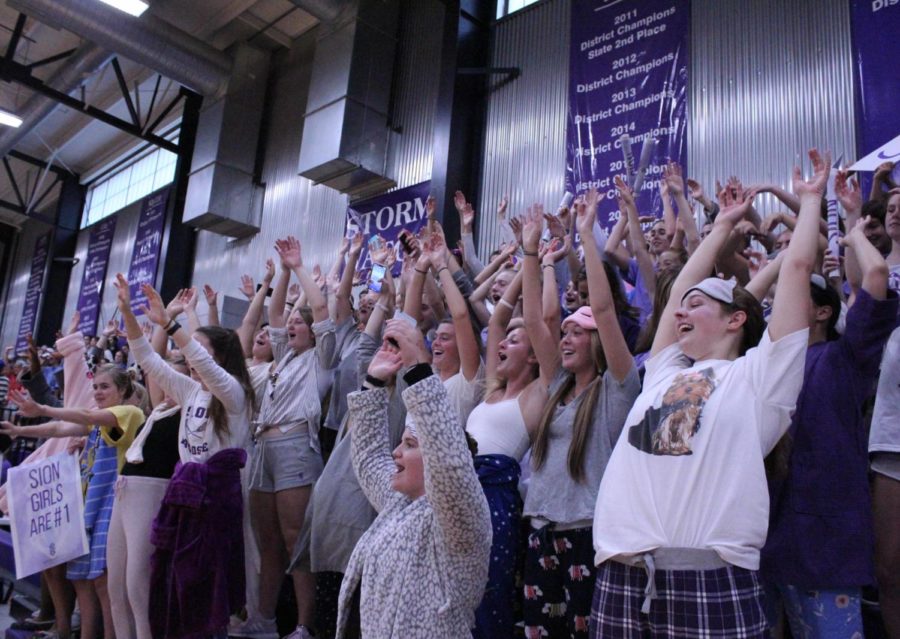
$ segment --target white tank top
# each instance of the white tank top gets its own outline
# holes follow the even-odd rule
[[[513,398],[493,403],[482,402],[473,409],[467,421],[466,430],[477,442],[479,455],[497,454],[506,455],[520,462],[531,444],[517,398]]]

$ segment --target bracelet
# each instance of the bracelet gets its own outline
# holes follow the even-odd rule
[[[172,321],[171,325],[165,329],[166,334],[171,337],[182,327],[177,321]]]
[[[285,306],[289,308],[293,308],[295,304],[294,302],[285,302]]]
[[[538,252],[530,252],[523,250],[523,252],[524,256],[531,257],[536,257],[538,256]]]
[[[382,388],[386,386],[386,381],[374,377],[366,373],[365,382],[373,387]]]
[[[450,269],[446,266],[443,266],[437,270],[437,274],[439,275],[443,270],[448,270]]]
[[[414,267],[415,272],[419,273],[420,274],[427,275],[428,271],[427,269],[425,270],[419,270],[419,269]]]
[[[544,264],[543,263],[542,268],[548,268],[555,269],[555,266],[552,264]]]
[[[497,304],[502,305],[510,309],[510,310],[514,310],[514,305],[502,297]]]
[[[168,322],[164,325],[162,327],[164,331],[168,331],[171,326],[175,321],[174,319],[170,318]]]

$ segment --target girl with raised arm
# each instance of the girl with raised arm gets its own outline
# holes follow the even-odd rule
[[[599,194],[592,189],[578,205],[576,223],[584,245],[590,306],[583,306],[564,320],[560,340],[543,319],[553,314],[551,306],[559,298],[545,294],[542,309],[536,252],[541,229],[540,217],[533,212],[522,231],[525,252],[523,305],[525,324],[540,364],[539,390],[544,400],[531,458],[533,470],[523,512],[531,521],[524,575],[526,637],[586,637],[593,581],[591,538],[591,523],[598,487],[615,441],[623,425],[627,411],[639,391],[638,375],[617,319],[610,283],[592,236]],[[545,287],[557,288],[553,269],[544,267]]]
[[[150,625],[153,636],[182,637],[194,634],[215,634],[226,630],[231,612],[244,605],[244,571],[242,521],[243,504],[240,471],[244,466],[250,441],[250,415],[255,398],[237,334],[232,330],[211,326],[200,327],[191,335],[169,316],[158,293],[148,284],[141,288],[149,303],[140,310],[172,338],[190,369],[189,378],[174,369],[153,350],[131,310],[129,283],[120,273],[114,283],[131,350],[144,372],[173,400],[181,406],[177,446],[179,461],[167,487],[163,505],[153,523],[151,540],[155,547],[151,560]]]
[[[334,324],[328,314],[327,302],[319,287],[303,265],[300,242],[290,236],[276,241],[275,248],[281,260],[281,271],[270,304],[268,331],[275,362],[263,395],[255,430],[257,440],[250,471],[250,501],[251,515],[261,554],[259,616],[230,632],[234,636],[261,639],[278,639],[275,617],[278,594],[290,556],[302,527],[312,488],[322,471],[323,465],[318,437],[322,402],[330,386],[335,344]],[[314,582],[310,573],[296,571],[292,573],[298,609],[298,626],[291,638],[306,639],[312,624],[314,593]],[[292,309],[285,322],[283,312],[286,292],[292,274],[296,275],[309,306]]]
[[[355,547],[341,588],[338,638],[343,637],[352,600],[358,589],[362,636],[383,639],[420,639],[468,637],[487,577],[491,533],[489,509],[473,467],[471,453],[443,383],[432,371],[421,333],[405,320],[389,321],[382,347],[370,363],[363,390],[350,395],[348,402],[352,423],[352,457],[357,477],[370,502],[381,513]],[[388,445],[388,385],[403,366],[406,370],[403,398],[415,426],[406,428],[399,446],[392,453]]]
[[[19,406],[19,413],[26,417],[48,416],[52,421],[39,425],[23,427],[0,421],[0,432],[13,437],[24,435],[30,437],[87,437],[81,457],[81,468],[85,500],[85,523],[90,550],[89,554],[68,563],[67,576],[73,582],[82,617],[81,636],[92,639],[100,636],[101,612],[103,623],[103,636],[107,639],[115,637],[107,580],[107,537],[113,505],[117,475],[125,460],[125,452],[144,420],[144,411],[132,403],[138,397],[130,375],[114,365],[102,365],[95,370],[92,383],[94,408],[57,408],[35,403],[26,392],[10,391],[10,399]]]
[[[758,574],[760,549],[766,539],[769,499],[763,460],[786,430],[801,387],[807,345],[810,274],[816,259],[819,209],[831,162],[813,150],[814,177],[806,183],[795,168],[794,189],[802,201],[799,222],[782,266],[771,322],[766,330],[759,301],[733,282],[709,277],[717,255],[736,224],[750,209],[752,198],[727,202],[709,233],[675,280],[648,359],[643,390],[631,410],[600,485],[593,529],[597,582],[591,616],[591,636],[658,636],[705,637],[714,634],[761,638],[767,631]]]

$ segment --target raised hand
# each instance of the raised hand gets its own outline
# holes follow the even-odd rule
[[[545,213],[543,217],[547,224],[547,227],[550,233],[551,237],[557,238],[561,238],[565,236],[567,231],[560,218],[549,213]]]
[[[771,233],[778,225],[783,223],[783,213],[772,213],[762,220],[760,227],[760,232],[767,235]],[[755,194],[755,190],[750,192]]]
[[[184,305],[186,311],[195,312],[199,299],[199,293],[195,286],[185,289],[184,288],[181,294]]]
[[[179,291],[166,307],[166,311],[171,319],[175,319],[184,312],[187,298],[186,298],[185,293],[188,289],[180,289]]]
[[[458,190],[454,194],[454,204],[457,211],[461,216],[467,205],[468,204],[464,194]]]
[[[749,211],[752,205],[753,200],[753,196],[747,197],[742,190],[738,191],[736,195],[727,187],[723,200],[724,205],[716,219],[714,224],[730,224],[733,226],[740,222]]]
[[[526,253],[537,253],[539,248],[539,244],[543,227],[543,206],[536,202],[533,206],[528,208],[522,230],[522,238],[523,248]]]
[[[676,198],[684,193],[684,180],[682,174],[682,167],[676,162],[673,161],[666,164],[663,171],[664,180],[670,194]]]
[[[298,240],[293,236],[289,236],[285,239],[277,239],[274,247],[280,258],[282,267],[287,270],[294,270],[303,266],[301,250],[301,246]]]
[[[568,234],[560,241],[557,237],[551,244],[550,249],[544,258],[543,263],[556,263],[563,259],[568,255],[572,248],[572,236]]]
[[[141,290],[147,298],[147,305],[141,305],[140,310],[151,321],[161,326],[165,326],[171,320],[166,312],[165,306],[159,294],[153,287],[146,283],[141,285]]]
[[[517,217],[512,217],[509,221],[509,225],[512,231],[517,244],[521,246],[523,242],[522,239],[523,228],[521,219]]]
[[[109,319],[105,325],[102,331],[102,335],[108,338],[108,339],[112,337],[117,333],[118,329],[118,325],[115,319]]]
[[[429,354],[425,346],[422,334],[419,329],[403,319],[393,319],[387,321],[384,336],[386,340],[393,339],[397,344],[404,366],[410,366],[420,363],[428,362],[430,359]]]
[[[356,256],[360,255],[363,244],[363,236],[361,233],[357,233],[353,238],[350,243],[350,254]]]
[[[127,313],[131,313],[130,301],[130,293],[129,284],[122,273],[117,273],[116,277],[113,281],[113,284],[117,292],[117,305],[120,312],[124,314]]]
[[[633,192],[630,186],[627,184],[622,176],[617,175],[614,179],[614,183],[617,190],[618,197],[622,200],[626,207],[635,208],[635,201]]]
[[[890,176],[893,170],[894,162],[886,161],[879,165],[876,169],[873,177],[875,181],[883,181]]]
[[[850,178],[847,170],[842,170],[837,173],[835,180],[835,191],[839,201],[845,211],[849,212],[854,211],[861,211],[863,203],[862,195],[856,178]]]
[[[251,301],[254,296],[256,291],[254,281],[252,277],[248,274],[241,275],[241,285],[238,290],[246,297]]]
[[[696,200],[701,200],[704,196],[704,191],[701,184],[697,181],[693,179],[688,178],[686,182],[691,197]]]
[[[449,251],[447,247],[443,233],[435,232],[426,246],[423,254],[433,266],[437,269],[447,266],[449,259]]]
[[[263,282],[267,284],[271,282],[274,279],[276,270],[275,268],[275,264],[272,258],[267,258],[265,265],[265,272],[263,278]]]
[[[76,310],[73,314],[68,327],[65,334],[70,335],[76,332],[78,328],[80,321],[80,312]]]
[[[837,271],[836,279],[840,279],[840,272],[842,261],[839,256],[835,256],[830,250],[826,249],[824,256],[821,270],[821,274],[824,275],[827,279],[831,279],[831,274]]]
[[[436,220],[436,199],[432,196],[430,194],[425,203],[425,208],[428,220],[431,221]]]
[[[293,304],[298,300],[301,294],[301,288],[299,284],[295,282],[290,285],[286,298],[286,301]]]
[[[378,248],[371,248],[370,253],[372,261],[383,265],[386,267],[390,267],[394,261],[394,250],[385,242],[383,241],[378,244]]]
[[[793,170],[793,187],[794,193],[801,197],[812,197],[821,198],[825,191],[831,167],[831,159],[830,152],[826,152],[823,157],[818,150],[814,148],[809,151],[809,157],[813,167],[813,176],[808,180],[803,180],[801,173],[800,168],[795,166]]]
[[[153,325],[149,322],[143,322],[141,325],[142,332],[147,339],[151,339],[152,334],[153,330]]]
[[[367,372],[369,376],[386,382],[392,379],[403,366],[403,361],[397,349],[386,340],[375,354],[370,362]]]
[[[314,282],[319,288],[320,290],[323,289],[326,284],[325,278],[322,273],[321,267],[318,263],[313,266],[311,273],[312,278]]]
[[[497,211],[497,215],[499,220],[503,221],[506,217],[508,207],[509,199],[507,195],[504,195],[498,204]]]
[[[864,232],[865,227],[871,220],[871,216],[866,216],[856,221],[856,223],[839,241],[842,246],[849,247],[858,242],[868,242]]]
[[[339,256],[345,256],[349,252],[350,244],[350,239],[345,236],[342,239],[341,244],[339,250]]]
[[[461,214],[461,220],[464,232],[468,234],[471,234],[473,230],[475,218],[475,213],[471,204],[467,203]]]
[[[207,301],[208,306],[215,306],[217,303],[217,292],[208,284],[204,284],[203,288],[203,292],[205,297]]]

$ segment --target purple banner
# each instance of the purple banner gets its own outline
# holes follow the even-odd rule
[[[382,237],[390,248],[399,243],[399,233],[405,229],[417,236],[427,222],[425,204],[430,192],[430,181],[354,203],[348,209],[345,235],[352,237],[360,232],[365,236],[357,270],[359,280],[364,281],[368,279],[372,263],[368,249],[368,241],[374,234]],[[397,261],[392,270],[394,277],[399,276],[404,257],[402,247],[397,248]]]
[[[145,197],[142,204],[136,237],[128,274],[128,279],[130,286],[132,311],[137,315],[141,314],[139,307],[146,304],[147,300],[140,287],[144,282],[154,286],[157,270],[162,236],[164,228],[169,190],[165,189]]]
[[[108,260],[116,226],[116,216],[110,216],[91,227],[86,259],[77,306],[80,317],[78,329],[85,335],[97,335],[97,326],[102,292],[107,273]]]
[[[661,216],[662,206],[657,187],[667,158],[678,161],[686,169],[687,76],[690,33],[690,0],[574,0],[572,4],[566,187],[570,193],[581,194],[593,186],[606,196],[600,202],[598,222],[609,229],[619,217],[613,181],[615,175],[635,175],[638,179],[636,203],[640,213]],[[627,136],[633,146],[630,160],[623,155],[623,136]]]
[[[49,254],[51,233],[49,232],[37,238],[35,245],[22,315],[16,341],[15,349],[17,353],[25,353],[27,349],[27,335],[33,333],[43,286],[44,275]]]
[[[856,123],[857,157],[861,158],[900,135],[900,121],[897,117],[897,93],[900,86],[900,39],[900,3],[896,0],[851,0],[851,15],[856,87],[855,95],[857,116]],[[900,182],[900,155],[882,158],[895,163],[893,177],[895,182]],[[869,194],[872,174],[863,172],[863,193]]]

